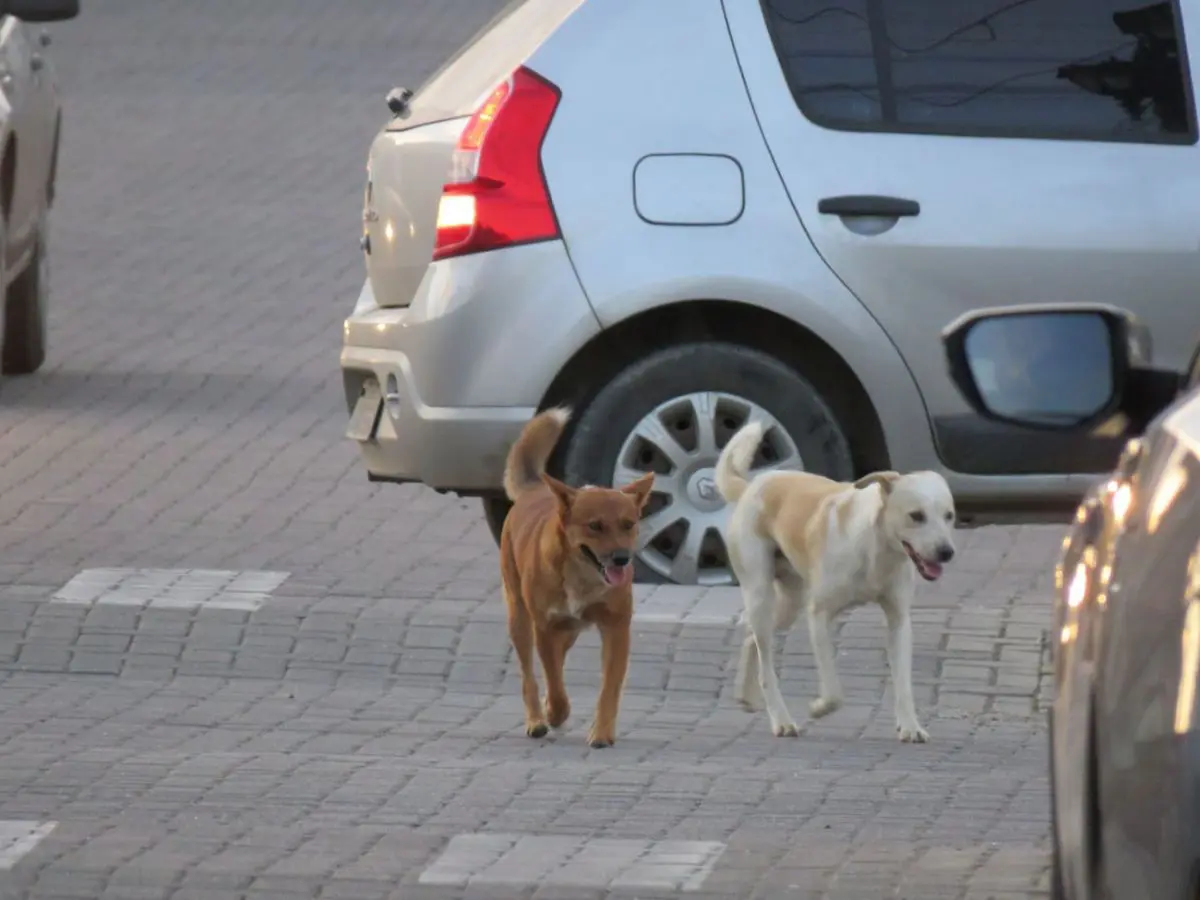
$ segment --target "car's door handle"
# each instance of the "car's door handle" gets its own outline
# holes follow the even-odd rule
[[[917,201],[901,198],[876,195],[846,195],[824,198],[818,201],[818,211],[823,214],[828,214],[846,217],[868,217],[891,218],[916,216],[920,214],[920,205]]]

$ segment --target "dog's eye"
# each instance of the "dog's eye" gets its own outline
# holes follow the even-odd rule
[[[628,519],[620,521],[620,527],[623,532],[628,532],[632,530],[635,524],[632,520],[626,520]]]
[[[589,530],[594,533],[601,533],[604,529],[604,525],[602,521],[598,520],[593,520],[588,523]]]
[[[950,522],[954,520],[954,513],[948,511],[945,515],[945,521]]]
[[[909,517],[912,522],[916,524],[923,524],[926,520],[926,514],[922,511],[918,510],[916,511],[910,512]]]

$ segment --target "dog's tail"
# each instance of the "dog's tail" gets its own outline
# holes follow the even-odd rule
[[[542,483],[541,479],[547,461],[571,416],[571,411],[563,406],[546,410],[534,417],[524,428],[508,454],[503,482],[505,491],[509,499],[514,501],[521,495]]]
[[[752,422],[739,430],[729,441],[719,456],[715,469],[715,479],[719,492],[727,502],[736,502],[744,493],[749,484],[748,471],[764,435],[764,428],[761,422]]]

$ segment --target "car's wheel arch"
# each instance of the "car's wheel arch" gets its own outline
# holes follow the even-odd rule
[[[771,355],[809,381],[831,409],[850,442],[856,473],[891,468],[891,459],[880,415],[857,373],[838,350],[815,331],[786,316],[754,304],[718,299],[682,300],[643,310],[605,328],[573,353],[546,390],[539,408],[565,404],[580,410],[619,372],[653,352],[677,344],[716,340],[734,343]]]

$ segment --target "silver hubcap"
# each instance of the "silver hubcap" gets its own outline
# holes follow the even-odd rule
[[[655,472],[654,488],[639,529],[638,557],[653,571],[679,584],[719,585],[733,583],[723,536],[730,509],[723,501],[715,483],[714,468],[720,452],[734,433],[752,420],[763,423],[765,436],[752,467],[754,471],[773,468],[803,469],[803,462],[795,443],[771,414],[756,404],[732,394],[703,391],[666,401],[641,420],[622,445],[611,483],[621,487],[648,472]]]

